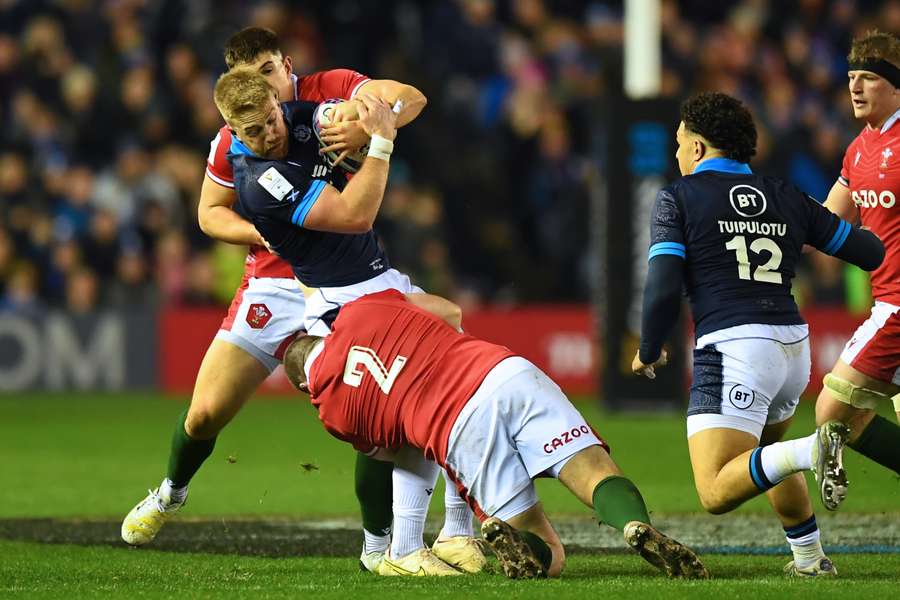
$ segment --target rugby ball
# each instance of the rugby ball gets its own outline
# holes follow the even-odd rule
[[[322,128],[331,124],[331,114],[335,106],[344,101],[339,99],[328,99],[319,104],[315,110],[313,118],[313,130],[321,148],[325,148],[328,144],[322,140]],[[367,144],[344,159],[337,167],[349,173],[356,173],[359,169],[368,152],[369,148]],[[324,155],[329,165],[333,168],[341,152],[330,151]]]

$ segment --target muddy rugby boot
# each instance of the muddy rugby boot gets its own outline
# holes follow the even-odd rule
[[[696,554],[691,550],[677,541],[662,534],[651,525],[637,521],[633,521],[625,525],[624,536],[626,543],[636,551],[645,560],[668,576],[673,578],[704,579],[709,578],[709,573]]]

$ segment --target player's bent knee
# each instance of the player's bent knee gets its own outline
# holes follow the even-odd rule
[[[188,412],[185,422],[185,432],[191,437],[197,439],[209,439],[216,436],[222,430],[229,420],[227,416],[218,413],[220,412],[206,407],[194,409],[193,404]]]
[[[727,513],[737,507],[740,503],[724,496],[715,489],[711,490],[702,489],[698,487],[698,494],[702,507],[709,513],[715,515],[719,515]]]
[[[866,410],[873,410],[877,408],[879,404],[889,397],[884,393],[857,385],[845,379],[830,373],[824,377],[823,382],[824,386],[829,392],[833,399],[857,409]],[[899,405],[895,401],[895,406]]]

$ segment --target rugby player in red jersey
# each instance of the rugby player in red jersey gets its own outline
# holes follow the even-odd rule
[[[216,337],[209,346],[198,373],[189,409],[179,417],[173,436],[168,469],[165,480],[127,515],[122,526],[122,539],[133,545],[149,544],[163,525],[185,502],[189,481],[212,451],[218,434],[280,362],[285,348],[302,327],[306,303],[289,264],[268,250],[257,229],[231,209],[236,199],[232,165],[227,158],[234,136],[229,126],[223,126],[211,144],[198,210],[199,223],[204,233],[222,241],[250,246],[242,282]],[[393,104],[401,100],[402,109],[397,116],[398,128],[415,119],[427,102],[424,96],[414,87],[391,80],[373,80],[353,70],[339,69],[294,76],[290,57],[282,55],[276,33],[252,26],[233,35],[225,46],[227,68],[248,67],[262,74],[277,91],[282,101],[299,100],[318,102],[332,98],[352,99],[362,92]],[[356,492],[361,507],[365,540],[360,562],[365,569],[376,572],[390,540],[393,498],[400,492],[397,509],[404,511],[403,499],[427,493],[417,480],[408,481],[399,474],[392,475],[392,467],[359,454],[356,466]],[[465,570],[464,562],[473,560],[471,510],[452,493],[446,497],[446,523],[433,549],[436,555]],[[331,144],[322,151],[345,154],[366,145],[369,138],[357,121],[345,120],[337,108],[331,126],[323,130],[323,140]],[[421,546],[421,535],[405,535],[407,518],[394,519],[394,535],[402,538],[417,537]]]
[[[672,577],[705,578],[709,574],[692,551],[653,528],[644,501],[635,485],[623,475],[609,455],[605,445],[553,381],[531,363],[503,347],[460,333],[458,307],[437,297],[389,290],[361,297],[342,306],[328,338],[302,335],[287,348],[284,361],[286,373],[297,388],[308,392],[327,431],[360,451],[413,468],[418,461],[433,460],[446,469],[481,521],[484,538],[495,551],[508,577],[558,576],[564,565],[564,550],[537,497],[532,479],[542,475],[558,478],[581,501],[594,510],[599,521],[623,531],[626,542],[652,564]]]
[[[891,34],[873,31],[853,41],[849,57],[849,89],[854,116],[866,123],[864,129],[846,150],[840,176],[829,193],[825,206],[850,223],[858,222],[880,237],[885,247],[885,258],[881,266],[870,274],[874,303],[869,317],[857,330],[845,346],[838,361],[826,377],[816,405],[817,425],[837,419],[850,427],[848,445],[868,458],[900,474],[900,427],[875,413],[875,408],[891,400],[900,420],[900,204],[900,64],[900,39]],[[825,461],[816,466],[822,501],[832,510],[844,499],[844,482],[833,482],[822,476]],[[841,457],[839,448],[825,460],[839,462]]]

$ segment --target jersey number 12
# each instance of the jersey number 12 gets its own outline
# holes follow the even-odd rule
[[[745,236],[738,235],[724,244],[727,250],[735,251],[738,264],[738,275],[740,279],[779,284],[782,284],[782,276],[777,270],[781,263],[783,255],[781,250],[777,243],[769,238],[763,237],[754,239],[749,246],[750,251],[759,254],[764,251],[769,253],[770,257],[766,262],[755,269],[751,278],[751,268]]]

